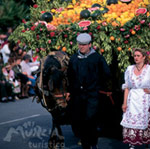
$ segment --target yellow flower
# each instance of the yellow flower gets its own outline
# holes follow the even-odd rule
[[[51,10],[52,14],[53,13],[57,11],[54,9]]]
[[[69,4],[67,8],[74,8],[73,5],[70,4],[70,6]]]
[[[99,9],[102,11],[105,9],[102,7]]]
[[[144,0],[144,4],[146,4],[146,5],[150,4],[150,1],[148,0]]]
[[[72,0],[72,3],[75,4],[76,4],[76,0]]]
[[[96,20],[96,22],[100,24],[102,21],[100,20]]]

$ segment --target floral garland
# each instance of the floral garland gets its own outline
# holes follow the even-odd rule
[[[117,56],[118,66],[122,72],[124,71],[130,63],[130,60],[132,49],[136,47],[141,47],[146,49],[148,54],[150,54],[150,45],[149,41],[150,35],[150,17],[149,13],[150,9],[149,1],[145,0],[132,0],[129,4],[123,3],[119,0],[117,4],[106,5],[106,1],[100,0],[71,0],[73,1],[65,0],[56,0],[51,1],[43,0],[44,1],[37,0],[35,4],[31,8],[31,16],[30,20],[24,19],[9,38],[10,40],[14,40],[16,42],[22,47],[27,44],[27,50],[32,49],[35,55],[42,57],[46,55],[53,49],[57,49],[66,52],[71,55],[77,51],[78,47],[76,43],[76,39],[77,35],[81,32],[88,32],[92,36],[93,40],[93,48],[103,54],[106,59],[108,64],[111,64],[115,54]],[[42,15],[47,12],[51,13],[53,18],[51,22],[42,21]],[[81,18],[81,10],[86,10],[85,15],[88,15],[87,10],[90,11],[90,15],[88,18]],[[90,25],[86,26],[82,26],[79,25],[81,21],[90,21]],[[144,13],[139,14],[135,11],[139,8],[146,8]],[[101,14],[94,19],[93,19],[91,14],[96,12]],[[101,5],[101,7],[93,8],[94,3],[97,3]],[[109,11],[102,13],[106,7]]]

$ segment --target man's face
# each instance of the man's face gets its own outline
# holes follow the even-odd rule
[[[91,43],[87,44],[78,44],[79,49],[82,54],[86,54],[90,52],[91,44]]]
[[[16,64],[20,64],[21,63],[21,59],[17,59]]]

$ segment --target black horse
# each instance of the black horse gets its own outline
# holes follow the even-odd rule
[[[36,83],[35,90],[37,101],[41,103],[43,107],[47,109],[47,110],[52,116],[53,123],[52,130],[50,136],[49,143],[49,149],[57,148],[59,145],[59,149],[60,148],[64,146],[64,139],[60,125],[67,124],[66,112],[67,100],[69,99],[69,95],[67,92],[68,81],[67,78],[66,73],[69,60],[69,58],[64,52],[60,51],[52,51],[54,52],[50,52],[50,54],[41,60],[41,64],[40,69],[37,75],[37,79]]]

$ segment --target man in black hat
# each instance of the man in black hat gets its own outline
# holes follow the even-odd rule
[[[77,41],[79,49],[78,52],[73,55],[70,60],[68,70],[69,87],[70,97],[71,97],[69,103],[68,108],[71,120],[71,122],[72,128],[75,134],[80,137],[83,149],[96,149],[97,142],[98,138],[97,133],[97,117],[98,109],[100,98],[99,92],[103,87],[103,80],[107,81],[107,77],[110,77],[110,71],[108,66],[103,56],[98,53],[92,48],[91,47],[91,40],[92,40],[90,35],[86,33],[82,33],[77,36]]]

